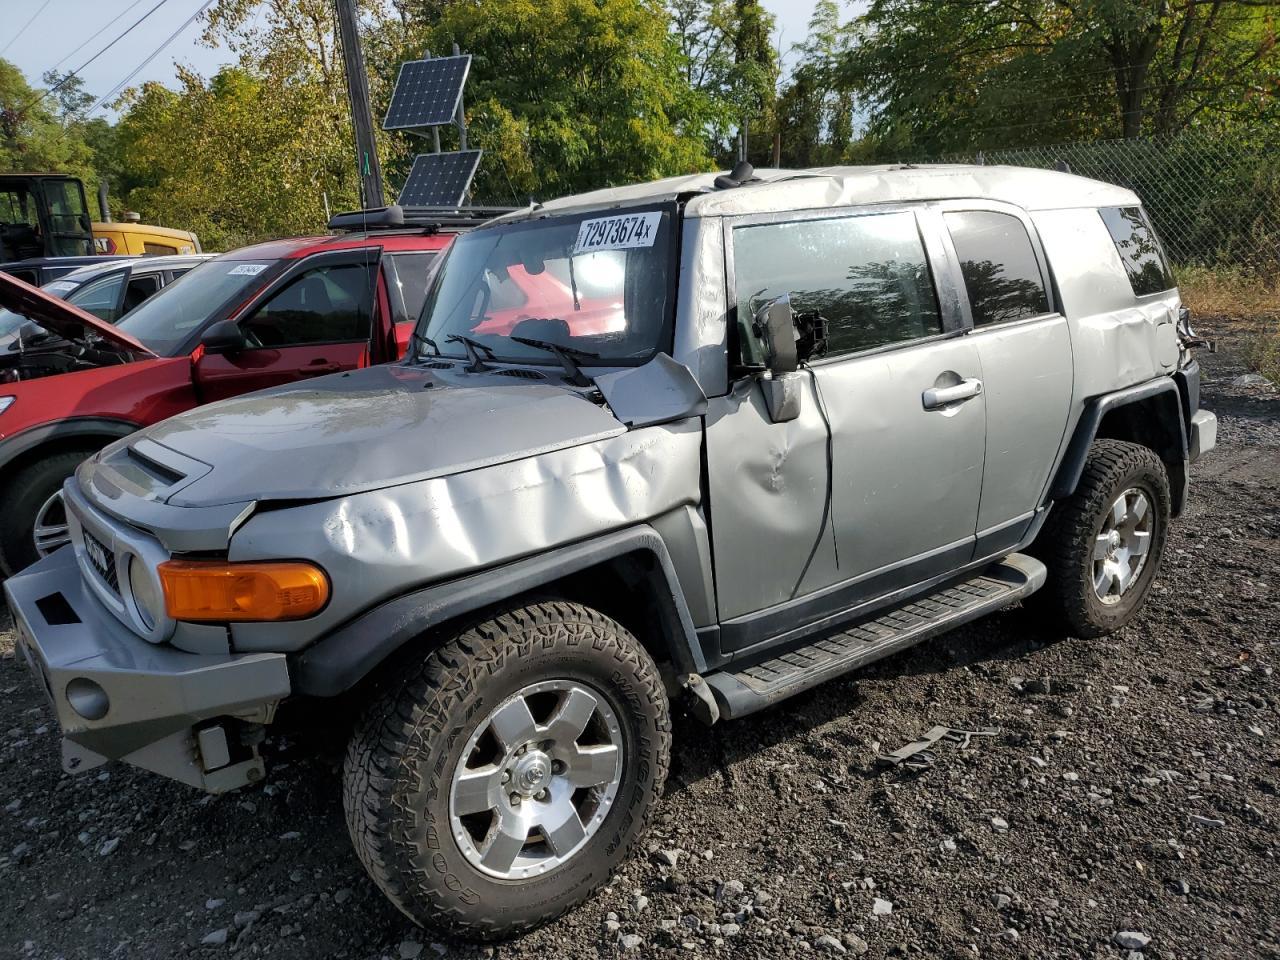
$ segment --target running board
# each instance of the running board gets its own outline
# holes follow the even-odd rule
[[[704,678],[714,694],[722,718],[731,719],[753,713],[810,688],[1002,608],[1033,593],[1045,582],[1046,570],[1041,562],[1023,554],[1011,554],[974,576],[903,604],[874,618],[846,628],[788,652],[740,670],[711,673]]]

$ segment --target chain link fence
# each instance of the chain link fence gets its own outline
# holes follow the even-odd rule
[[[1131,188],[1140,196],[1159,233],[1175,265],[1230,266],[1272,276],[1280,264],[1280,152],[1267,148],[1268,137],[1224,137],[1191,132],[1169,137],[1088,142],[1051,146],[1008,149],[939,158],[946,162],[977,162],[1060,169],[1064,162],[1073,173]]]

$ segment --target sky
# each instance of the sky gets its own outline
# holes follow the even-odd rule
[[[160,7],[117,44],[81,72],[87,92],[101,97],[109,92],[176,31],[202,4],[204,0],[0,0],[0,56],[16,64],[32,84],[39,84],[43,72],[56,66],[60,73],[78,68],[109,42],[159,3]],[[201,23],[198,19],[178,34],[128,85],[137,85],[151,80],[175,86],[175,63],[182,63],[207,76],[235,58],[227,48],[211,48],[200,43]],[[763,0],[763,5],[776,16],[781,49],[785,50],[804,39],[815,0]],[[75,48],[105,27],[102,33],[77,52]],[[110,118],[112,114],[106,107],[99,113]]]

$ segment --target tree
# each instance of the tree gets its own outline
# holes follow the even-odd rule
[[[64,124],[59,114],[59,101],[32,87],[14,64],[0,58],[0,172],[36,171],[66,173],[94,181],[93,151],[85,142],[81,131],[72,123]]]
[[[852,28],[840,24],[838,5],[832,0],[819,0],[812,15],[806,40],[791,49],[797,63],[778,98],[777,111],[783,165],[804,167],[839,163],[852,140],[855,96],[842,75],[841,66],[852,42]]]
[[[843,76],[871,102],[871,130],[885,151],[941,153],[1015,143],[1173,133],[1192,124],[1209,127],[1276,120],[1277,59],[1272,4],[1264,0],[953,0],[875,0],[860,22],[863,35],[844,59]]]
[[[404,57],[449,50],[454,41],[474,58],[466,93],[470,143],[487,151],[474,188],[477,199],[509,203],[700,170],[709,166],[701,115],[694,111],[678,45],[668,32],[665,10],[653,0],[477,0],[431,6],[431,19],[406,29]]]

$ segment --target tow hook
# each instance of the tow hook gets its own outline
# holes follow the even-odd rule
[[[689,674],[681,680],[681,686],[685,693],[686,705],[692,715],[705,725],[710,726],[716,723],[720,717],[719,707],[712,692],[701,676],[694,674]]]

